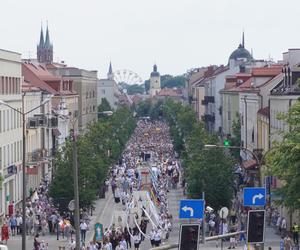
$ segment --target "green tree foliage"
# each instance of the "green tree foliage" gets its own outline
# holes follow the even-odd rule
[[[137,114],[137,115],[141,117],[150,116],[150,115],[152,108],[152,104],[150,99],[148,99],[139,103],[136,110]]]
[[[109,103],[107,99],[106,98],[102,98],[101,101],[101,103],[98,107],[98,112],[109,111],[113,110],[112,109],[112,108]]]
[[[126,89],[128,94],[130,95],[137,94],[143,94],[145,90],[145,85],[143,84],[132,84],[132,85],[125,83],[119,83],[119,85],[120,85],[122,89]]]
[[[282,181],[282,186],[278,192],[283,198],[281,201],[284,205],[292,209],[300,208],[300,100],[298,100],[290,109],[287,114],[283,114],[278,117],[285,123],[285,124],[289,126],[289,130],[281,135],[283,136],[282,141],[278,142],[277,143],[270,152],[267,157],[267,165],[271,171],[273,175],[278,177]]]
[[[240,118],[238,113],[236,113],[236,118],[233,122],[232,127],[232,138],[231,136],[230,140],[232,146],[240,147],[241,145],[241,127]],[[235,150],[231,150],[231,154],[237,159],[240,159],[240,152],[238,150],[234,149]]]
[[[162,75],[161,78],[161,88],[174,88],[174,87],[178,88],[182,88],[186,86],[186,79],[183,75],[175,76],[170,75],[166,74],[168,75]],[[150,88],[150,80],[146,80],[144,84],[145,88],[146,91],[148,92]]]
[[[88,131],[83,135],[78,136],[76,141],[78,156],[78,166],[80,206],[85,207],[92,205],[107,176],[110,166],[118,160],[124,148],[126,142],[132,133],[137,123],[132,116],[132,112],[127,107],[122,107],[116,111],[113,115],[90,125]],[[54,160],[54,165],[56,170],[54,179],[50,187],[50,196],[53,197],[55,204],[58,204],[61,209],[65,209],[69,201],[73,199],[74,195],[73,182],[73,161],[72,154],[73,150],[71,141],[67,141],[66,144],[57,155]]]
[[[226,154],[223,149],[204,150],[204,144],[216,144],[218,140],[217,136],[208,133],[201,122],[197,122],[195,113],[190,107],[182,105],[171,100],[168,100],[162,103],[153,105],[148,102],[147,107],[150,113],[154,113],[153,108],[162,114],[163,118],[167,121],[170,127],[170,133],[172,137],[175,150],[181,155],[182,161],[184,168],[184,174],[188,184],[188,193],[191,198],[201,198],[203,190],[205,191],[206,199],[206,203],[216,209],[225,206],[229,206],[233,192],[233,159]]]

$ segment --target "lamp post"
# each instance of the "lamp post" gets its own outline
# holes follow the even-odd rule
[[[80,223],[80,216],[79,212],[80,208],[79,203],[79,196],[78,175],[78,162],[77,147],[76,140],[75,127],[76,123],[80,117],[90,114],[102,114],[108,116],[110,116],[114,113],[111,111],[105,111],[101,112],[94,112],[78,115],[72,122],[71,138],[72,142],[72,148],[73,154],[72,152],[73,168],[73,175],[74,195],[74,199],[75,207],[74,214],[75,234],[75,241],[76,245],[75,248],[76,250],[80,250],[80,229],[79,231]]]
[[[22,137],[23,141],[22,162],[22,170],[23,174],[22,179],[22,186],[23,190],[22,195],[22,250],[26,250],[26,115],[43,106],[50,101],[52,96],[44,100],[43,101],[40,105],[30,110],[25,112],[24,102],[25,92],[22,96],[22,111],[20,111],[14,108],[7,103],[1,100],[0,101],[0,105],[3,105],[13,110],[18,113],[22,116]]]

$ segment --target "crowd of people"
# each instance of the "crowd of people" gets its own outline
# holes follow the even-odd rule
[[[169,133],[169,128],[165,123],[160,121],[152,122],[145,120],[140,120],[133,134],[128,142],[120,160],[111,170],[111,187],[114,197],[116,203],[122,204],[123,210],[127,212],[127,216],[126,220],[131,221],[125,226],[114,224],[105,230],[103,245],[103,249],[108,250],[125,250],[133,246],[135,250],[139,249],[141,243],[147,239],[153,247],[160,245],[162,241],[167,239],[172,228],[172,216],[169,211],[168,206],[167,194],[171,188],[176,188],[179,181],[180,167],[174,153],[173,147]],[[151,201],[143,200],[138,200],[143,205],[138,205],[134,197],[134,192],[141,190],[145,190],[152,194]],[[140,169],[144,166],[152,172],[151,177],[151,185],[144,184]],[[148,202],[155,204],[158,209],[152,210],[152,215],[146,204]],[[131,214],[135,208],[139,210]],[[128,217],[134,217],[133,221]],[[147,225],[151,223],[151,228]]]

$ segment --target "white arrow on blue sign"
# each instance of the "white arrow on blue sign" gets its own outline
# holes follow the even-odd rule
[[[200,199],[193,199],[191,200],[182,200],[180,201],[179,216],[180,219],[198,219],[203,218],[204,208],[205,204],[204,200]]]
[[[244,202],[243,205],[246,206],[264,206],[266,203],[266,189],[263,187],[252,187],[250,188],[244,188],[243,191],[243,198]]]

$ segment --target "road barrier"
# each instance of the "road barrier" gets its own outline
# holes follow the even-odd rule
[[[238,235],[242,233],[245,233],[245,231],[239,231],[237,232],[231,233],[220,235],[208,237],[205,237],[205,241],[212,241],[220,239],[227,238],[233,236]],[[150,250],[164,250],[178,248],[179,244],[180,243],[175,243],[173,244],[168,244],[153,248],[149,249]]]

